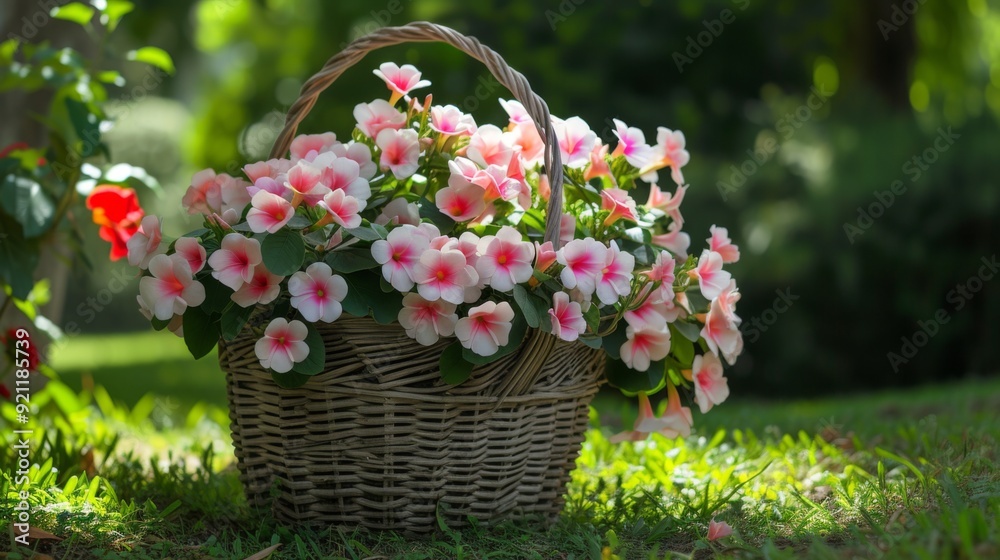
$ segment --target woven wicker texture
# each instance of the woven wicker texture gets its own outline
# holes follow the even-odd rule
[[[425,348],[409,338],[398,324],[379,325],[371,318],[343,317],[331,324],[317,323],[326,348],[325,370],[298,389],[280,388],[253,353],[256,338],[249,329],[233,342],[220,342],[220,365],[226,373],[234,447],[248,500],[256,506],[271,508],[277,519],[298,523],[396,530],[414,534],[435,531],[440,516],[451,526],[462,526],[472,516],[487,524],[513,514],[553,520],[562,509],[564,491],[587,425],[589,405],[603,377],[603,353],[532,329],[518,350],[473,372],[469,380],[454,387],[440,381],[439,357],[452,338]],[[422,21],[401,27],[381,29],[348,45],[303,86],[301,95],[289,111],[285,126],[272,151],[272,158],[285,155],[299,123],[315,103],[320,92],[372,49],[408,41],[444,41],[481,60],[521,103],[538,124],[542,138],[555,138],[545,103],[532,92],[523,76],[509,68],[495,52],[452,30]],[[562,168],[555,142],[548,144],[545,162],[552,190],[546,237],[558,243]]]

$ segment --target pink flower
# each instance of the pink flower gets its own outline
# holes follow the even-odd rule
[[[692,374],[695,393],[695,399],[699,406],[702,413],[706,413],[715,405],[722,404],[728,397],[730,392],[727,381],[723,374],[723,366],[716,354],[708,353],[707,354],[695,356],[692,368]]]
[[[623,218],[636,223],[638,219],[635,201],[631,198],[625,190],[618,188],[605,189],[600,191],[600,195],[602,200],[602,209],[611,212],[604,221],[604,225],[611,225],[620,219]]]
[[[743,346],[742,336],[738,328],[738,323],[726,314],[721,303],[721,299],[714,299],[711,304],[708,312],[705,317],[705,324],[700,334],[708,346],[710,351],[725,358],[728,363],[733,364],[737,356],[742,352]]]
[[[177,336],[183,339],[183,315],[175,315],[170,320],[167,326],[167,329]],[[139,312],[148,320],[153,320],[153,313],[149,308],[141,295],[136,295],[139,308]]]
[[[740,300],[741,296],[737,288],[735,280],[730,280],[729,285],[722,291],[717,299],[719,303],[719,308],[728,321],[738,326],[742,321],[740,317],[735,314],[735,305]]]
[[[663,193],[656,184],[651,186],[647,206],[653,208],[660,210],[672,218],[675,223],[680,224],[676,227],[682,227],[684,222],[683,218],[680,212],[680,206],[689,187],[685,185],[679,185],[676,192],[673,196],[669,192]]]
[[[668,406],[662,417],[655,416],[647,396],[643,393],[639,392],[639,412],[632,431],[621,432],[608,440],[612,443],[618,443],[624,441],[640,441],[644,439],[651,433],[658,433],[666,438],[686,437],[690,436],[693,420],[690,408],[681,406],[678,392],[673,385],[668,384]]]
[[[345,280],[341,276],[333,274],[332,268],[323,262],[314,262],[304,271],[295,272],[289,279],[288,288],[291,297],[291,305],[300,312],[303,318],[310,322],[323,321],[329,323],[339,318],[342,312],[342,307],[341,303],[348,293],[348,287]]]
[[[618,138],[619,142],[616,148],[612,154],[612,157],[624,156],[630,165],[640,169],[647,165],[652,154],[652,150],[646,142],[643,132],[639,129],[634,127],[628,127],[622,120],[614,119],[615,129],[614,134]]]
[[[520,157],[526,167],[532,167],[539,164],[543,161],[545,146],[533,122],[529,120],[530,121],[514,124],[509,133],[510,143],[515,149],[520,148]]]
[[[503,226],[492,239],[485,237],[480,243],[480,257],[477,262],[476,269],[481,279],[497,290],[507,293],[513,289],[514,285],[527,282],[532,276],[533,271],[532,262],[535,256],[534,245],[530,242],[523,241],[521,234],[511,226]]]
[[[268,176],[264,176],[255,180],[254,184],[247,188],[249,196],[254,196],[259,192],[264,191],[281,197],[289,201],[293,198],[294,191],[287,187],[281,182]]]
[[[485,168],[491,165],[496,165],[506,170],[513,154],[513,149],[508,137],[495,125],[490,124],[479,127],[471,137],[467,149],[467,157],[474,162]]]
[[[386,62],[381,64],[378,70],[374,70],[373,73],[384,81],[391,92],[390,104],[393,104],[401,97],[408,94],[411,90],[430,86],[431,82],[427,80],[421,80],[421,73],[412,65],[406,64],[401,67],[394,63],[390,62]]]
[[[535,269],[540,272],[544,272],[557,261],[557,252],[553,249],[553,245],[551,241],[540,244],[536,241],[535,244],[535,252],[536,256]]]
[[[584,120],[575,116],[564,121],[553,116],[553,124],[561,154],[563,165],[572,168],[585,168],[590,162],[590,155],[597,141],[597,135],[590,128]]]
[[[358,201],[354,196],[347,195],[345,191],[339,189],[328,193],[324,197],[321,206],[325,209],[332,220],[339,225],[348,229],[353,229],[359,227],[362,221],[360,214],[363,204]]]
[[[657,256],[653,265],[647,275],[651,281],[660,281],[665,285],[670,286],[674,283],[675,279],[674,271],[676,266],[676,261],[667,251],[661,251]]]
[[[729,237],[727,228],[712,225],[710,229],[711,237],[706,240],[710,246],[710,250],[720,254],[724,263],[734,263],[738,261],[740,257],[740,252],[738,246],[734,245]]]
[[[675,221],[668,226],[668,233],[659,235],[652,235],[652,242],[654,245],[668,249],[676,258],[687,259],[687,251],[690,246],[690,235],[681,231],[680,223]]]
[[[315,206],[330,189],[322,182],[323,170],[309,162],[301,160],[288,171],[284,186],[292,190],[295,195],[292,201],[292,206],[297,206],[300,198],[310,206]]]
[[[430,128],[444,136],[461,135],[471,135],[476,127],[475,123],[471,115],[464,114],[460,109],[453,105],[447,105],[445,106],[435,106],[430,109]]]
[[[291,144],[290,151],[292,160],[306,159],[327,151],[337,143],[335,133],[331,132],[327,132],[322,134],[300,135],[294,138]]]
[[[382,267],[383,277],[398,291],[407,293],[414,285],[413,277],[414,267],[423,253],[429,246],[429,237],[419,233],[418,227],[409,225],[402,225],[389,232],[387,239],[374,241],[371,248],[373,257]]]
[[[139,292],[147,308],[152,310],[154,316],[161,321],[169,320],[175,315],[182,315],[188,307],[201,305],[205,299],[204,285],[194,279],[190,267],[184,258],[176,255],[169,256],[162,254],[153,257],[148,264],[151,275],[140,279]]]
[[[292,165],[291,161],[287,159],[271,159],[264,162],[258,162],[245,165],[243,169],[250,181],[255,183],[259,179],[263,177],[269,177],[273,179],[277,179],[279,175],[286,174]],[[254,192],[248,193],[252,196]]]
[[[725,522],[716,522],[714,518],[709,523],[707,538],[710,541],[721,539],[730,536],[733,532],[732,527]]]
[[[650,163],[642,169],[643,179],[654,183],[657,179],[656,170],[669,166],[673,169],[671,175],[676,184],[681,185],[685,183],[680,168],[687,164],[690,158],[689,154],[685,149],[685,137],[681,131],[675,131],[662,127],[658,127],[657,145],[653,147]]]
[[[478,279],[475,269],[468,265],[464,254],[456,250],[446,250],[426,249],[413,268],[413,279],[418,287],[418,293],[427,300],[434,301],[441,299],[457,305],[464,302],[466,288],[475,285]]]
[[[142,220],[137,231],[125,242],[128,250],[128,261],[130,265],[143,269],[147,268],[150,260],[155,256],[163,252],[161,245],[162,236],[159,218],[154,215],[147,215]]]
[[[208,259],[209,266],[213,269],[212,276],[220,282],[234,290],[238,290],[243,284],[252,281],[254,268],[262,261],[260,243],[255,239],[245,237],[238,233],[229,233],[223,238],[220,249],[214,252]]]
[[[417,294],[409,293],[403,298],[403,306],[398,315],[399,324],[403,327],[408,335],[422,345],[429,346],[438,341],[440,337],[453,335],[458,318],[454,304],[441,300],[429,301]]]
[[[521,191],[522,183],[515,179],[509,177],[507,168],[497,165],[490,165],[484,170],[479,170],[472,181],[486,192],[482,195],[486,203],[492,202],[499,198],[506,201],[511,201],[518,197]]]
[[[367,181],[372,179],[378,170],[377,166],[373,160],[370,148],[366,144],[353,142],[347,145],[338,143],[331,148],[331,152],[340,158],[347,158],[357,163],[359,167],[359,176]]]
[[[346,157],[341,157],[332,152],[327,152],[320,155],[313,160],[313,164],[322,169],[322,181],[330,190],[343,190],[347,194],[363,202],[367,201],[371,195],[371,188],[367,179],[360,177],[360,167],[357,162]]]
[[[419,224],[421,220],[418,206],[414,203],[409,202],[404,198],[397,198],[388,202],[383,208],[380,214],[375,218],[375,224],[384,225],[391,223],[397,225],[406,224],[415,225]]]
[[[584,180],[589,181],[594,178],[605,177],[614,179],[606,159],[608,152],[608,145],[597,142],[589,155],[590,161],[584,174]]]
[[[560,222],[560,230],[559,241],[560,247],[564,247],[568,242],[574,239],[576,231],[576,219],[574,215],[569,213],[563,213]]]
[[[381,150],[380,164],[383,169],[389,169],[397,179],[405,179],[417,172],[420,149],[417,132],[411,129],[398,130],[383,129],[376,138],[376,144]]]
[[[472,183],[465,183],[464,185],[456,187],[449,186],[439,190],[435,195],[436,206],[444,213],[457,222],[465,222],[477,217],[485,210],[484,192],[482,188]]]
[[[606,262],[608,249],[601,243],[591,238],[569,241],[564,247],[557,252],[557,261],[564,266],[560,276],[563,285],[567,288],[577,288],[587,297],[591,296],[596,290],[598,277]]]
[[[401,129],[406,123],[406,115],[398,111],[387,101],[379,99],[367,104],[361,103],[355,107],[353,114],[357,122],[357,128],[364,134],[370,138],[376,138],[381,131],[387,129]]]
[[[640,295],[642,303],[638,306],[624,312],[624,317],[627,324],[635,328],[649,327],[659,331],[665,329],[668,322],[667,318],[673,315],[667,303],[662,300],[660,291],[651,292],[651,285],[647,284]]]
[[[638,392],[638,413],[635,421],[633,430],[620,432],[609,438],[609,442],[613,444],[620,443],[626,441],[641,441],[647,438],[650,433],[637,431],[635,427],[646,423],[650,420],[655,420],[656,418],[649,400],[645,392]]]
[[[627,341],[620,347],[620,356],[625,365],[634,370],[643,372],[649,369],[651,362],[664,359],[670,349],[670,332],[667,328],[659,329],[645,325],[638,328],[631,326],[626,326],[626,333]]]
[[[265,330],[264,336],[255,344],[255,353],[262,367],[271,369],[277,373],[285,373],[291,370],[294,364],[304,361],[309,353],[309,347],[304,341],[308,333],[308,329],[305,324],[298,320],[288,321],[281,317],[271,320]]]
[[[586,331],[587,325],[582,313],[581,305],[577,302],[570,302],[568,294],[564,292],[556,292],[553,296],[553,308],[548,310],[551,321],[553,335],[570,342],[577,340],[579,336]]]
[[[279,284],[285,277],[273,274],[262,265],[255,267],[251,280],[243,285],[231,295],[231,300],[241,307],[249,307],[253,305],[270,303],[276,299],[280,290]]]
[[[607,305],[611,305],[617,302],[620,297],[627,295],[631,292],[631,281],[635,263],[634,255],[620,251],[616,242],[612,240],[605,254],[605,262],[597,277],[596,292],[601,302]]]
[[[181,237],[175,241],[175,254],[179,255],[187,261],[193,273],[197,273],[201,271],[206,263],[206,251],[197,238],[189,237]]]
[[[533,121],[522,104],[516,100],[505,100],[500,97],[499,102],[509,117],[510,122],[519,124],[524,123],[529,123],[533,124]]]
[[[251,196],[248,191],[250,184],[241,178],[237,178],[224,174],[220,174],[216,177],[216,181],[220,186],[221,210],[224,215],[228,214],[234,216],[233,220],[237,221],[242,214],[246,207],[251,201]]]
[[[475,182],[477,175],[481,170],[474,161],[464,157],[456,157],[455,159],[448,162],[450,173],[448,185],[452,187],[458,187],[470,182]]]
[[[259,233],[275,233],[287,224],[294,215],[295,211],[290,202],[279,196],[263,190],[256,193],[251,200],[251,208],[247,214],[247,222],[252,232]]]
[[[692,270],[688,272],[691,278],[698,279],[701,292],[704,297],[709,300],[715,299],[729,283],[732,275],[728,272],[723,270],[723,260],[721,254],[705,249],[699,259],[697,266]]]
[[[191,186],[190,185],[181,200],[182,207],[190,214],[210,214],[221,210],[221,190],[219,185],[216,181],[216,172],[211,169],[205,169],[193,175]]]
[[[500,346],[508,345],[514,312],[509,303],[505,302],[496,303],[491,301],[486,301],[481,305],[470,309],[468,316],[458,320],[455,326],[455,335],[464,347],[481,356],[490,356],[496,353]]]

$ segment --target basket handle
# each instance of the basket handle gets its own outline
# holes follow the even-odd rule
[[[443,42],[451,45],[483,63],[502,86],[507,88],[524,107],[533,120],[545,147],[544,164],[551,188],[544,239],[558,247],[562,207],[563,168],[557,142],[549,142],[555,135],[547,104],[532,91],[526,78],[507,64],[501,56],[472,37],[468,37],[450,28],[432,23],[420,21],[397,27],[383,27],[353,41],[326,62],[322,69],[303,84],[299,97],[289,108],[283,129],[279,134],[270,153],[271,158],[282,158],[288,151],[298,126],[315,104],[319,95],[345,71],[375,49],[407,42]]]

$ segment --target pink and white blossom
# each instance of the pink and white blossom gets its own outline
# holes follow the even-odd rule
[[[408,293],[403,298],[403,308],[399,311],[398,320],[408,335],[422,345],[429,346],[438,341],[440,337],[447,337],[453,334],[458,318],[455,305],[444,300],[428,301],[418,294]]]
[[[681,168],[688,163],[690,157],[685,148],[686,139],[681,131],[675,131],[662,127],[658,127],[657,144],[653,146],[650,161],[641,171],[643,179],[652,183],[657,181],[657,170],[667,166],[671,167],[671,175],[676,184],[683,185],[684,180]]]
[[[608,145],[597,141],[589,156],[590,161],[584,173],[584,180],[589,181],[596,178],[606,177],[615,181],[606,158],[608,154]]]
[[[248,307],[259,304],[268,304],[276,299],[280,291],[280,283],[285,277],[273,274],[262,265],[255,267],[252,278],[231,295],[231,300],[241,307]]]
[[[529,168],[542,163],[544,156],[545,146],[533,121],[529,121],[520,123],[515,123],[511,128],[509,132],[509,139],[512,146],[516,149],[520,149],[519,155],[522,162]]]
[[[492,202],[498,199],[509,201],[516,199],[521,192],[522,183],[519,181],[510,177],[507,168],[497,165],[490,165],[485,170],[478,170],[472,182],[484,190],[483,198],[486,203]]]
[[[657,433],[667,438],[686,437],[690,436],[693,419],[690,408],[681,406],[678,390],[672,385],[668,384],[668,404],[662,416],[658,417],[654,414],[651,405],[645,393],[639,392],[639,412],[632,430],[617,434],[608,440],[612,443],[618,443],[624,441],[642,441],[652,433]]]
[[[560,220],[559,241],[560,247],[564,247],[568,242],[574,239],[576,231],[576,217],[570,213],[563,213]]]
[[[201,305],[205,299],[205,290],[203,285],[194,278],[188,263],[182,256],[161,254],[153,257],[149,263],[150,276],[140,278],[139,293],[146,306],[158,320],[165,321],[170,319],[175,315],[182,315],[188,307]]]
[[[388,129],[397,130],[405,126],[407,118],[405,114],[397,110],[387,101],[379,99],[367,104],[363,103],[356,105],[353,114],[357,122],[357,128],[364,134],[370,138],[376,138],[381,131]]]
[[[216,180],[216,172],[211,169],[205,169],[198,172],[193,176],[192,181],[182,198],[181,205],[190,215],[199,213],[207,215],[216,212],[220,212],[222,203],[220,186]]]
[[[649,327],[659,331],[665,329],[669,318],[672,314],[668,304],[661,299],[660,290],[651,290],[651,285],[647,284],[639,294],[641,304],[625,311],[624,318],[629,326],[636,328]]]
[[[156,215],[148,215],[142,218],[138,230],[126,241],[128,261],[130,265],[143,269],[147,268],[150,260],[158,254],[163,253],[163,247],[161,247],[162,235],[160,221]]]
[[[251,198],[261,191],[265,191],[283,198],[291,202],[294,191],[284,185],[284,180],[279,181],[268,176],[264,176],[255,180],[254,184],[247,188],[248,193]]]
[[[671,344],[670,331],[666,328],[660,329],[646,325],[637,328],[632,326],[626,326],[626,341],[620,348],[620,358],[626,366],[637,371],[643,372],[649,369],[651,362],[664,359],[669,351]]]
[[[247,214],[247,222],[252,232],[259,233],[274,233],[283,228],[295,214],[295,210],[290,202],[279,196],[263,190],[253,196],[250,209]]]
[[[449,186],[441,189],[435,193],[435,203],[439,210],[457,222],[463,222],[471,220],[482,214],[485,209],[484,190],[476,184],[466,183],[456,187]]]
[[[363,208],[364,204],[354,197],[346,194],[345,190],[334,190],[324,196],[321,206],[328,212],[328,216],[336,223],[341,226],[348,229],[353,229],[359,227],[362,221],[360,212]]]
[[[251,185],[241,178],[233,177],[226,174],[218,174],[215,181],[220,185],[221,210],[223,215],[228,215],[235,216],[234,220],[236,222],[251,201],[251,196],[248,189]]]
[[[604,222],[605,225],[611,225],[623,218],[636,223],[639,219],[637,214],[636,203],[625,190],[619,188],[601,189],[600,194],[602,201],[601,209],[610,212]]]
[[[463,135],[471,135],[476,128],[476,126],[472,116],[464,113],[457,107],[453,105],[446,105],[444,106],[435,106],[430,108],[430,121],[429,126],[433,130],[444,136]]]
[[[614,133],[619,141],[611,157],[624,156],[629,164],[640,169],[648,164],[652,153],[652,149],[646,142],[643,132],[639,129],[635,127],[628,127],[622,120],[614,119],[615,128]]]
[[[347,145],[338,143],[331,148],[331,152],[340,158],[346,158],[356,162],[359,166],[359,176],[367,181],[372,179],[378,171],[378,166],[373,160],[370,148],[365,144],[352,141]]]
[[[296,161],[300,159],[310,159],[321,153],[329,151],[337,142],[336,135],[333,131],[320,134],[305,134],[296,136],[293,140],[290,147],[290,152],[292,161]]]
[[[502,292],[508,292],[512,290],[514,285],[527,282],[532,276],[533,272],[532,262],[535,256],[535,249],[533,244],[522,239],[521,233],[511,226],[503,226],[493,238],[484,238],[480,243],[480,257],[477,262],[476,267],[479,277],[493,288]]]
[[[458,320],[455,327],[455,334],[462,346],[481,356],[490,356],[496,353],[500,347],[508,344],[514,316],[514,312],[509,303],[505,302],[496,303],[492,301],[487,301],[482,304],[471,309],[468,316]]]
[[[557,261],[564,266],[560,274],[560,278],[564,286],[570,289],[577,288],[586,296],[590,296],[596,291],[598,278],[607,260],[607,247],[592,238],[587,238],[570,241],[557,252]]]
[[[722,522],[716,522],[714,518],[709,521],[708,531],[706,536],[707,540],[712,541],[721,539],[730,536],[733,531],[732,527],[724,521]]]
[[[175,254],[179,255],[187,261],[193,273],[195,274],[201,271],[205,267],[207,255],[205,248],[200,243],[198,238],[190,237],[181,237],[174,243]]]
[[[733,364],[737,356],[742,352],[743,346],[742,336],[738,327],[739,323],[733,320],[723,309],[719,299],[715,299],[711,303],[708,312],[705,316],[705,324],[700,334],[712,353],[723,356],[728,363]]]
[[[711,237],[706,240],[709,244],[709,250],[713,251],[720,254],[724,263],[734,263],[738,261],[740,257],[740,252],[738,246],[733,244],[729,236],[727,228],[713,225],[710,227]]]
[[[547,241],[540,244],[536,241],[535,244],[535,255],[536,253],[535,269],[540,272],[544,272],[557,261],[557,252],[554,250],[552,241]]]
[[[619,249],[616,241],[611,241],[605,256],[605,261],[603,266],[599,271],[596,282],[596,293],[601,302],[608,306],[617,302],[622,296],[627,296],[631,291],[631,283],[635,262],[634,256]]]
[[[296,272],[289,278],[288,289],[291,296],[291,305],[300,312],[303,318],[310,322],[322,321],[327,323],[332,322],[339,318],[343,312],[341,303],[348,293],[348,287],[346,281],[341,276],[334,274],[330,266],[323,262],[316,262],[307,267],[305,271]]]
[[[409,177],[417,171],[419,164],[420,147],[417,132],[411,129],[396,130],[384,129],[376,136],[376,145],[381,149],[380,166],[384,169],[389,169],[397,179],[404,179]]]
[[[417,283],[418,292],[421,296],[430,301],[441,299],[457,305],[464,302],[466,288],[475,285],[478,280],[478,276],[474,268],[468,265],[464,254],[456,250],[446,250],[426,249],[413,267],[413,280]]]
[[[330,190],[323,182],[323,169],[305,160],[301,160],[288,170],[284,186],[293,191],[292,206],[298,206],[298,200],[304,200],[308,206],[316,206]]]
[[[695,399],[702,413],[706,413],[715,405],[720,404],[726,400],[730,393],[727,380],[723,374],[723,366],[716,354],[708,353],[707,354],[695,356],[692,367],[692,377]]]
[[[697,266],[692,270],[688,272],[690,278],[699,280],[699,285],[702,295],[709,300],[715,299],[729,283],[732,275],[727,271],[723,270],[723,260],[721,254],[705,249],[699,259]]]
[[[687,251],[690,246],[690,235],[681,231],[679,222],[672,222],[668,227],[668,234],[652,235],[652,243],[657,246],[662,247],[670,251],[676,258],[683,259],[687,259]]]
[[[587,330],[587,325],[583,315],[581,306],[577,301],[570,302],[569,295],[564,292],[556,292],[553,296],[553,307],[548,310],[552,328],[552,334],[563,340],[571,342],[576,340]]]
[[[509,137],[504,134],[502,130],[491,124],[479,127],[470,138],[466,152],[466,156],[481,167],[485,168],[491,165],[496,165],[506,170],[513,154],[513,149]]]
[[[659,281],[666,285],[672,285],[675,280],[675,276],[674,271],[676,267],[676,261],[667,251],[661,251],[657,256],[650,270],[647,274],[648,278],[652,281]]]
[[[670,216],[674,223],[680,224],[676,227],[682,227],[684,222],[683,217],[680,212],[680,206],[688,189],[688,185],[679,185],[675,193],[664,192],[655,184],[651,186],[648,200],[646,204],[648,207],[655,208]]]
[[[500,97],[499,102],[508,115],[511,123],[534,123],[524,106],[518,100],[505,100]]]
[[[169,321],[166,328],[178,337],[183,338],[183,315],[174,315]],[[151,311],[141,295],[136,295],[140,314],[148,320],[152,321],[153,317],[152,309]]]
[[[322,169],[321,182],[331,190],[343,190],[346,194],[354,197],[360,201],[365,202],[371,197],[371,189],[368,181],[360,176],[360,168],[357,162],[346,157],[340,157],[332,152],[325,152],[314,159],[312,163]]]
[[[382,209],[381,213],[375,218],[375,223],[381,225],[393,224],[398,225],[405,224],[416,225],[420,223],[419,207],[414,203],[409,202],[404,198],[400,197],[389,201]]]
[[[390,103],[393,103],[401,97],[409,94],[412,90],[426,87],[432,84],[427,80],[421,80],[421,73],[413,65],[405,64],[401,67],[394,63],[390,62],[380,64],[379,69],[373,71],[373,73],[384,81],[391,92]]]
[[[414,286],[413,269],[423,253],[429,246],[429,237],[419,233],[418,227],[409,225],[403,225],[390,231],[386,239],[374,241],[371,248],[373,258],[382,266],[383,277],[398,291],[407,292]]]
[[[272,370],[277,373],[286,373],[292,369],[295,363],[303,362],[309,355],[309,347],[304,341],[308,333],[308,329],[305,324],[298,320],[288,321],[284,318],[279,317],[272,320],[265,329],[264,335],[255,345],[255,353],[262,367]]]
[[[262,262],[260,243],[255,239],[245,237],[241,234],[233,232],[226,235],[222,240],[220,249],[216,250],[208,259],[208,263],[212,270],[212,276],[218,281],[234,290],[238,290],[244,284],[252,280],[254,268]]]
[[[553,117],[552,119],[557,141],[560,149],[563,165],[571,168],[582,169],[590,163],[590,155],[597,141],[597,135],[590,128],[584,120],[575,116],[565,120]]]

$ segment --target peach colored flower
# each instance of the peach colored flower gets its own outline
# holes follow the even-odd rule
[[[183,196],[181,202],[182,207],[190,214],[208,214],[221,211],[221,190],[219,185],[216,181],[216,172],[211,169],[205,169],[198,172],[193,176],[191,184]]]
[[[702,413],[708,412],[712,407],[725,401],[729,395],[728,383],[723,374],[723,366],[716,354],[708,353],[707,354],[695,356],[692,367],[692,379],[695,391],[695,399]]]
[[[679,185],[676,192],[672,195],[668,192],[665,193],[655,184],[651,186],[648,200],[646,206],[660,210],[670,217],[674,222],[678,224],[678,228],[683,226],[684,220],[680,212],[680,207],[689,186],[683,185]]]
[[[296,136],[293,140],[290,147],[290,152],[292,161],[296,161],[300,159],[309,159],[321,153],[329,151],[337,142],[335,133],[330,132],[319,134],[305,134]]]
[[[182,315],[188,307],[201,305],[205,299],[204,285],[194,279],[188,262],[182,256],[161,254],[153,257],[149,263],[150,276],[140,278],[139,293],[147,308],[151,310],[156,318],[162,321],[170,320],[174,315]]]
[[[733,531],[732,527],[725,522],[716,522],[714,518],[709,523],[707,538],[710,541],[721,539],[730,536]]]
[[[600,195],[602,200],[602,209],[610,212],[604,222],[605,225],[611,225],[623,218],[633,222],[637,222],[638,218],[635,201],[631,198],[625,190],[618,188],[605,189],[600,191]]]
[[[514,312],[509,303],[505,302],[496,303],[491,301],[486,301],[481,305],[471,308],[468,316],[458,320],[455,327],[455,335],[464,347],[481,356],[490,356],[496,353],[500,347],[508,343],[514,317]]]
[[[198,239],[193,237],[181,237],[174,243],[175,254],[179,255],[187,261],[193,273],[195,274],[201,271],[205,267],[207,255],[205,248],[201,245]]]
[[[688,163],[690,157],[685,148],[686,139],[681,131],[673,131],[664,127],[658,127],[657,143],[653,148],[650,162],[639,172],[643,174],[643,179],[651,183],[657,181],[657,170],[667,166],[671,167],[671,175],[676,184],[680,185],[684,184],[681,168]]]
[[[346,194],[346,191],[338,189],[330,192],[324,196],[321,206],[325,209],[332,220],[339,225],[348,229],[360,227],[362,220],[360,212],[365,204],[354,197]]]
[[[483,168],[493,165],[499,166],[505,170],[509,166],[513,153],[510,137],[506,136],[501,129],[491,124],[480,126],[470,138],[466,153],[468,158]]]
[[[738,261],[740,257],[740,252],[738,246],[734,245],[729,237],[727,228],[712,225],[710,229],[711,237],[705,241],[709,242],[710,250],[720,254],[724,263],[734,263]]]
[[[477,126],[471,116],[464,113],[454,105],[433,106],[430,111],[430,121],[429,126],[433,130],[444,136],[462,135],[471,135]]]
[[[654,245],[668,249],[676,258],[687,259],[687,251],[690,246],[690,235],[681,231],[680,223],[675,221],[668,226],[668,234],[652,235],[652,242]]]
[[[130,265],[143,269],[147,268],[150,260],[155,256],[162,253],[164,249],[161,245],[162,236],[159,218],[154,215],[148,215],[142,218],[138,229],[126,242],[128,253],[128,261]]]
[[[486,203],[484,199],[484,190],[474,183],[465,183],[464,185],[455,187],[449,186],[441,189],[435,193],[435,203],[439,210],[457,222],[465,222],[477,217],[485,210]]]

